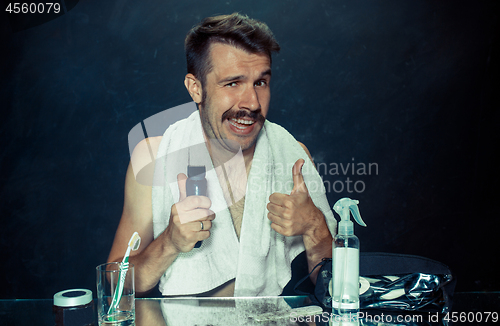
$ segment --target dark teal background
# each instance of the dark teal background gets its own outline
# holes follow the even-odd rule
[[[360,212],[368,228],[356,227],[363,251],[381,251],[425,256],[445,263],[458,275],[457,291],[500,290],[500,282],[494,270],[498,263],[499,173],[498,154],[499,144],[498,5],[496,1],[409,1],[389,0],[267,1],[147,1],[111,0],[74,2],[65,14],[32,27],[21,19],[10,20],[2,8],[0,15],[1,44],[0,57],[0,218],[1,278],[0,298],[50,298],[60,290],[83,287],[95,290],[95,266],[106,261],[122,209],[124,178],[129,159],[127,134],[136,124],[158,112],[191,101],[182,81],[186,72],[183,43],[186,32],[205,16],[238,11],[268,23],[281,45],[280,55],[274,56],[270,120],[283,126],[308,147],[317,164],[377,163],[378,170],[366,175],[339,170],[338,176],[323,173],[326,184],[344,184],[343,192],[332,190],[327,194],[331,205],[344,196],[360,200]],[[360,194],[353,189],[356,181],[365,188]],[[351,182],[350,194],[346,187],[347,177]]]

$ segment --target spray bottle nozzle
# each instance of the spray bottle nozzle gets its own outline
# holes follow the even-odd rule
[[[339,223],[339,234],[353,234],[353,224],[350,220],[350,214],[351,212],[355,220],[358,224],[362,226],[366,226],[360,215],[360,213],[357,205],[360,201],[347,198],[342,198],[336,202],[333,208],[340,216],[341,220]]]

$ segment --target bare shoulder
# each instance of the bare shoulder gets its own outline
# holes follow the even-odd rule
[[[135,163],[144,163],[144,161],[149,161],[152,157],[156,158],[157,152],[162,139],[162,135],[157,137],[151,137],[144,139],[137,144],[134,149],[132,155],[131,160],[133,165],[135,166]]]
[[[304,150],[310,159],[313,164],[314,164],[314,162],[310,153],[306,146],[303,143],[299,142],[298,142],[300,145]]]
[[[153,175],[155,163],[159,146],[162,139],[162,135],[157,137],[150,137],[143,140],[136,145],[132,154],[130,164],[131,162],[131,169],[133,173],[135,180],[140,184],[148,186],[152,186]]]

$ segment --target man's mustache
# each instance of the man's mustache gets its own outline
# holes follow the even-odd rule
[[[236,111],[232,110],[229,110],[223,113],[222,117],[222,121],[226,120],[227,119],[233,119],[244,118],[246,117],[261,123],[265,123],[265,118],[261,113],[261,109],[253,111],[243,110]]]

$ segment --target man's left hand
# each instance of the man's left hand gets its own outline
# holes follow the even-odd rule
[[[324,224],[324,217],[322,213],[314,204],[309,194],[301,172],[304,160],[299,158],[295,163],[292,169],[294,186],[290,194],[273,193],[269,198],[270,201],[267,206],[269,212],[268,217],[271,222],[271,228],[277,232],[285,236],[306,235],[312,234],[319,225]]]

